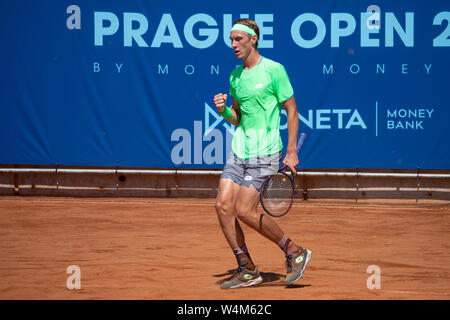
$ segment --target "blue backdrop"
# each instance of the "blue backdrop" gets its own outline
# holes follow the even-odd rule
[[[0,28],[2,72],[0,91],[0,163],[7,164],[114,166],[173,168],[222,168],[231,143],[233,128],[216,113],[212,99],[215,94],[229,91],[229,73],[241,62],[235,59],[228,38],[232,22],[242,16],[256,20],[261,27],[260,54],[284,65],[292,82],[300,116],[300,131],[309,134],[300,159],[304,168],[431,168],[450,169],[449,122],[450,116],[449,76],[450,68],[450,1],[276,1],[228,1],[221,4],[211,1],[96,1],[1,1],[0,8]],[[284,112],[281,121],[283,141],[287,141],[286,118]]]

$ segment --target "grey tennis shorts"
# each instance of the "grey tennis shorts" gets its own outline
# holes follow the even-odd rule
[[[240,159],[231,151],[228,157],[220,179],[228,178],[232,180],[239,185],[249,187],[252,185],[260,192],[263,183],[267,177],[278,172],[282,158],[282,151],[278,152],[278,153],[267,156],[260,156],[248,159]]]

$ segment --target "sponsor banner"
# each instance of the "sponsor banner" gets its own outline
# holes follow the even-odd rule
[[[450,103],[448,80],[450,69],[450,7],[448,1],[344,1],[299,2],[283,1],[229,1],[223,5],[208,1],[173,1],[169,3],[148,1],[26,1],[0,3],[3,77],[0,88],[0,164],[69,165],[174,168],[222,168],[229,153],[235,127],[218,115],[212,100],[215,93],[229,93],[229,75],[241,63],[232,52],[229,36],[232,23],[240,17],[248,17],[256,21],[260,28],[259,50],[261,55],[284,65],[292,84],[299,114],[300,131],[309,135],[300,158],[302,168],[363,168],[450,169],[449,127]],[[283,143],[287,143],[287,113],[282,109],[280,126]]]

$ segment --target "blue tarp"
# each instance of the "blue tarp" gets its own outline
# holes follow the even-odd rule
[[[236,60],[228,39],[231,22],[242,16],[258,21],[261,29],[259,54],[284,64],[292,83],[300,117],[300,131],[308,134],[300,159],[302,168],[365,168],[450,169],[449,127],[450,111],[450,1],[377,1],[376,7],[365,1],[229,1],[222,3],[207,1],[77,1],[75,5],[68,1],[28,1],[3,1],[0,5],[0,28],[2,72],[0,91],[0,164],[69,165],[174,168],[222,168],[230,147],[234,128],[216,113],[212,98],[216,93],[229,91],[229,74],[242,61]],[[283,111],[281,122],[283,142],[287,142],[286,115]]]

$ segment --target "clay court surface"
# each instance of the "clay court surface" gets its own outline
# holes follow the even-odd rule
[[[247,227],[243,227],[252,257],[262,273],[264,281],[255,287],[233,290],[224,290],[218,285],[230,276],[235,266],[235,259],[221,232],[215,212],[213,199],[117,199],[0,197],[0,299],[178,299],[189,300],[244,299],[262,300],[269,299],[297,300],[310,299],[450,299],[450,206],[444,202],[407,201],[401,202],[309,201],[297,201],[289,214],[277,220],[289,236],[312,251],[312,258],[303,277],[294,286],[286,287],[283,283],[285,271],[284,256],[278,247]],[[66,268],[71,265],[77,265],[81,271],[81,289],[68,290]],[[366,283],[371,274],[366,271],[371,264],[380,267],[380,289],[368,290]]]

